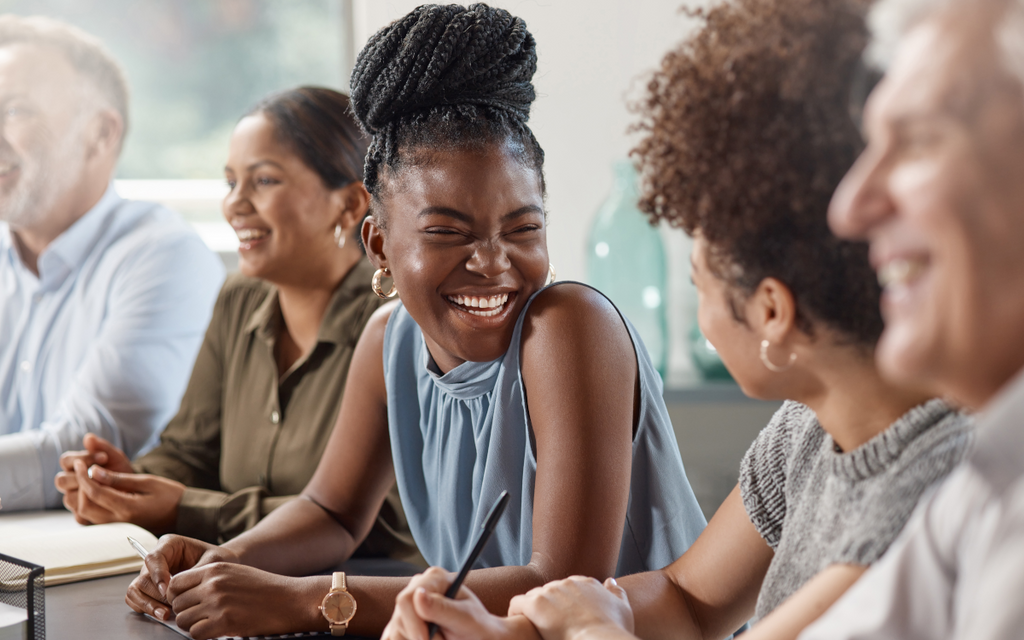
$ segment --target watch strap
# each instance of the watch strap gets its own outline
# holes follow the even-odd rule
[[[334,572],[332,576],[332,586],[331,591],[346,591],[347,589],[345,572]]]

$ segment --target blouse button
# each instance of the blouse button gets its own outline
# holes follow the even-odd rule
[[[275,410],[271,413],[270,417],[271,423],[277,425],[280,421],[280,416],[279,412]]]

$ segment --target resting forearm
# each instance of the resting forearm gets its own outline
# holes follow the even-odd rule
[[[223,545],[238,555],[242,563],[278,574],[295,576],[308,575],[324,571],[336,566],[349,558],[357,546],[357,542],[348,531],[313,503],[306,500],[295,499],[275,510],[255,527]]]
[[[687,593],[671,580],[664,570],[625,576],[617,581],[626,590],[634,616],[635,633],[638,637],[651,640],[673,638],[700,639],[704,638]]]
[[[356,599],[358,606],[358,613],[352,624],[352,634],[376,636],[382,632],[392,615],[396,598],[401,590],[409,583],[410,578],[388,578],[351,576],[347,578],[348,587]],[[547,582],[536,568],[528,565],[474,570],[468,575],[465,585],[472,590],[490,612],[503,617],[507,614],[509,602],[512,598]]]

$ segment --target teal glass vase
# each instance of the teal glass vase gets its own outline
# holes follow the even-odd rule
[[[637,208],[639,198],[638,179],[633,163],[623,160],[614,165],[614,180],[610,194],[598,210],[590,234],[588,245],[587,278],[590,283],[609,297],[637,329],[654,365],[664,380],[668,363],[668,341],[666,312],[667,296],[666,254],[660,233]]]
[[[701,331],[695,318],[693,318],[688,337],[692,361],[696,370],[704,380],[715,380],[728,381],[733,379],[714,347]]]

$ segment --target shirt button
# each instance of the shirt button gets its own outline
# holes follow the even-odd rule
[[[279,412],[275,410],[271,413],[270,417],[271,423],[277,425],[280,421],[280,416]]]
[[[22,372],[27,373],[31,371],[31,363],[27,360],[25,360],[20,363],[20,368]]]

